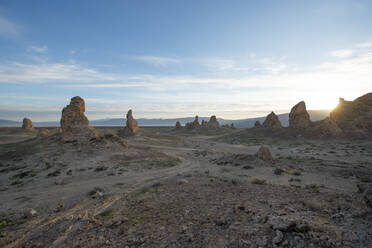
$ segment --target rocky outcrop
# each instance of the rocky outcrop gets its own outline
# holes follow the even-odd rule
[[[207,127],[208,123],[207,121],[203,120],[202,119],[201,126],[203,127]]]
[[[274,129],[283,127],[277,115],[273,112],[271,112],[266,118],[262,125],[263,127],[268,128]]]
[[[303,129],[308,128],[311,124],[310,116],[309,115],[306,109],[306,105],[304,101],[301,101],[292,108],[290,113],[289,116],[289,127],[292,128],[299,129]]]
[[[81,97],[77,96],[72,98],[71,99],[70,104],[63,108],[62,112],[62,116],[60,122],[62,133],[63,138],[68,140],[72,139],[87,138],[96,138],[100,135],[94,128],[89,126],[89,121],[85,115],[85,102]]]
[[[40,128],[38,132],[38,136],[41,137],[46,137],[51,135],[51,133],[49,129],[45,128]]]
[[[337,107],[330,113],[330,119],[336,123],[342,130],[346,132],[353,131],[367,131],[372,132],[372,93],[368,93],[358,98],[353,101],[347,101],[342,98],[339,99],[339,103]]]
[[[272,162],[273,160],[273,158],[269,149],[267,146],[261,146],[258,151],[256,155],[257,155],[258,158],[266,162]]]
[[[208,127],[211,128],[219,128],[220,126],[219,122],[217,120],[216,116],[214,115],[212,116],[211,116],[209,121],[208,123]]]
[[[195,118],[193,122],[186,123],[186,128],[190,129],[194,129],[200,127],[200,122],[199,124],[198,116],[195,116]]]
[[[178,129],[182,127],[180,122],[178,121],[177,121],[175,126],[177,130]]]
[[[235,129],[235,127],[234,123],[231,123],[230,128]]]
[[[313,134],[313,137],[327,137],[338,136],[342,134],[342,130],[339,127],[336,122],[333,121],[328,117],[323,120],[319,121],[313,123],[310,129],[312,134]]]
[[[35,129],[31,120],[27,118],[24,118],[23,121],[22,129],[30,131],[34,131]]]
[[[123,129],[119,131],[119,135],[122,136],[134,136],[139,131],[139,127],[138,123],[134,118],[132,112],[132,110],[130,110],[127,112],[126,119],[126,125]]]
[[[262,127],[262,123],[261,125],[260,121],[257,120],[256,122],[255,120],[254,127]]]

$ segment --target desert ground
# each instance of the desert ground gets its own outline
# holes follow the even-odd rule
[[[223,128],[212,131],[199,131],[166,127],[142,127],[136,135],[125,139],[126,145],[111,137],[121,127],[95,127],[107,139],[82,142],[78,140],[63,141],[59,136],[58,129],[48,127],[52,134],[47,137],[38,137],[35,132],[26,131],[19,128],[0,128],[0,247],[372,247],[372,218],[371,197],[366,192],[372,181],[372,139],[288,137],[258,131],[254,128]],[[273,160],[262,160],[255,155],[262,144],[270,149]]]

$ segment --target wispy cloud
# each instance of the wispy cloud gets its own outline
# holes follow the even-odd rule
[[[19,33],[19,27],[15,24],[8,20],[2,17],[0,17],[0,36],[2,36],[7,38],[17,36]]]
[[[173,58],[164,57],[150,56],[133,56],[132,58],[136,60],[137,60],[150,64],[157,66],[165,66],[171,64],[180,63],[181,61],[181,60]]]
[[[29,49],[30,51],[38,53],[42,53],[42,54],[47,52],[48,51],[48,47],[45,45],[40,47],[38,46],[30,46]]]
[[[331,51],[330,54],[331,56],[339,58],[347,58],[352,56],[353,55],[353,51],[348,49],[341,49],[343,50],[339,50]]]

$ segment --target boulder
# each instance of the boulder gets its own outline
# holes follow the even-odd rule
[[[262,125],[263,127],[268,128],[274,129],[283,127],[277,115],[273,112],[271,112],[266,118]]]
[[[62,131],[62,135],[65,140],[75,139],[82,138],[95,138],[99,137],[99,133],[94,128],[89,126],[89,121],[85,115],[85,102],[81,97],[77,96],[72,98],[71,99],[70,104],[63,108],[60,123]]]
[[[267,146],[261,146],[258,151],[256,155],[257,155],[258,158],[264,161],[268,162],[272,162],[273,160],[273,158],[269,149]]]
[[[132,136],[139,132],[139,127],[138,122],[134,119],[132,114],[132,110],[130,110],[127,112],[126,119],[126,127],[119,131],[119,135],[122,136]]]
[[[342,98],[339,99],[339,103],[335,109],[330,113],[330,119],[336,123],[342,130],[347,132],[350,131],[367,131],[372,132],[372,93],[368,93],[358,98],[353,101],[347,101]]]
[[[208,127],[211,128],[219,128],[220,126],[219,122],[217,120],[216,116],[214,115],[212,116],[211,116],[209,121],[208,123]]]
[[[306,109],[306,105],[304,101],[301,101],[292,108],[290,113],[289,116],[289,127],[291,128],[300,129],[304,129],[310,126],[311,124],[310,116],[309,115]]]
[[[31,120],[27,118],[24,118],[23,121],[22,129],[30,131],[34,131],[35,129]]]
[[[178,129],[182,127],[180,122],[178,121],[177,120],[175,127]]]
[[[50,135],[51,133],[49,129],[45,128],[40,128],[38,132],[38,136],[43,137],[51,136]]]

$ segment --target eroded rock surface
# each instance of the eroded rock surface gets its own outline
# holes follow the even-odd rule
[[[99,136],[99,134],[94,128],[89,126],[89,121],[85,115],[85,102],[81,97],[77,96],[72,98],[71,99],[70,104],[65,107],[62,111],[62,116],[60,122],[62,133],[64,139],[88,138],[94,138]]]
[[[220,126],[219,122],[217,120],[216,116],[214,115],[212,116],[211,116],[209,121],[208,123],[208,127],[211,128],[219,128]]]
[[[360,130],[372,132],[372,93],[368,93],[358,98],[353,101],[347,101],[342,98],[339,99],[339,103],[337,107],[330,113],[330,119],[336,123],[339,127],[345,131],[351,131]]]
[[[130,110],[127,112],[126,119],[126,127],[119,131],[119,135],[122,136],[132,136],[139,132],[139,127],[138,123],[134,118],[132,112],[132,110]]]
[[[49,129],[45,128],[40,128],[38,132],[38,136],[42,137],[46,137],[51,135],[51,133]]]
[[[34,131],[35,129],[31,120],[27,118],[24,118],[23,121],[22,129],[30,131]]]
[[[177,121],[175,126],[177,129],[181,128],[181,123],[178,121]]]
[[[304,101],[301,101],[292,108],[290,113],[289,116],[289,127],[292,128],[300,129],[304,129],[310,126],[311,124],[311,122],[310,117],[306,109],[306,105]]]
[[[263,127],[268,128],[273,128],[273,129],[277,128],[281,128],[282,126],[282,125],[277,115],[273,112],[271,112],[266,118],[262,125]]]

